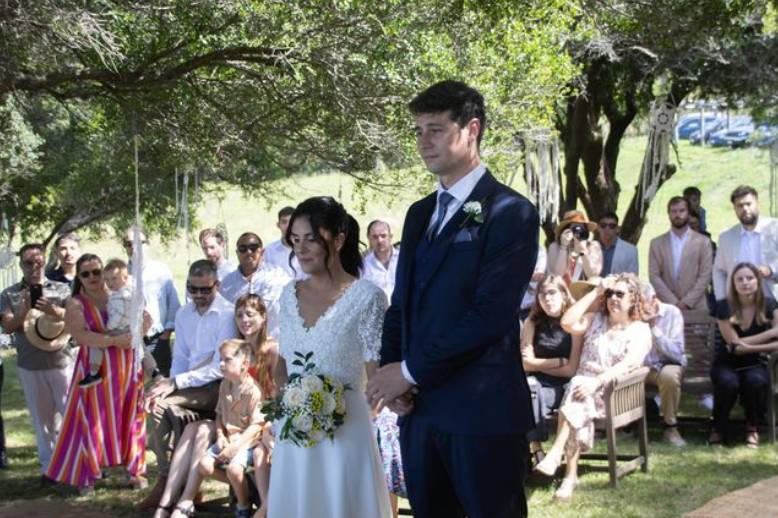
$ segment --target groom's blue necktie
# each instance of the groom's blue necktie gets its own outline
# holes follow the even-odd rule
[[[456,198],[444,190],[439,194],[438,201],[438,210],[436,219],[433,226],[430,229],[427,236],[428,241],[432,242],[438,235],[447,212],[447,206]]]

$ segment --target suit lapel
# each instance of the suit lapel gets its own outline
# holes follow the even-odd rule
[[[437,192],[435,192],[422,199],[417,209],[418,214],[414,214],[413,218],[408,218],[408,223],[413,226],[408,229],[407,243],[401,243],[401,252],[407,254],[406,263],[407,267],[403,269],[405,275],[401,280],[403,288],[403,299],[402,303],[405,308],[409,307],[409,299],[411,287],[412,272],[416,251],[419,241],[424,235],[435,207],[437,199]]]

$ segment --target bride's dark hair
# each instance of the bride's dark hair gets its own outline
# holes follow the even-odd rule
[[[345,235],[345,241],[339,252],[339,256],[343,269],[352,276],[359,277],[362,266],[362,257],[359,250],[359,225],[354,217],[348,214],[343,206],[333,198],[329,196],[321,196],[307,199],[298,205],[294,210],[290,218],[285,237],[287,242],[291,244],[291,232],[294,221],[301,216],[307,217],[310,223],[315,240],[325,248],[325,267],[330,275],[328,264],[330,257],[329,247],[321,234],[321,230],[326,230],[334,237],[341,233]],[[293,255],[293,252],[290,256],[290,266]]]

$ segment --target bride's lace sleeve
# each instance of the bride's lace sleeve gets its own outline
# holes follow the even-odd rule
[[[365,361],[376,362],[380,360],[381,337],[382,333],[384,316],[388,306],[385,294],[379,289],[371,284],[370,287],[375,289],[370,289],[367,296],[365,306],[361,309],[361,313],[358,328],[359,339]]]

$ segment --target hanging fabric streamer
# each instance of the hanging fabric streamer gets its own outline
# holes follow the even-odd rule
[[[771,170],[769,187],[770,197],[770,213],[771,217],[778,217],[778,140],[776,140],[770,148],[770,168]]]
[[[144,349],[143,316],[145,301],[142,278],[143,266],[143,250],[141,234],[139,179],[139,137],[136,130],[133,137],[134,146],[135,214],[135,220],[133,229],[132,262],[132,272],[134,287],[130,307],[130,329],[135,356],[135,371],[141,364]]]
[[[639,200],[639,213],[641,218],[646,215],[646,202],[653,199],[666,172],[669,161],[669,154],[670,144],[674,144],[674,134],[676,106],[668,101],[664,100],[655,100],[652,104],[649,117],[650,125],[647,145],[641,169],[640,180],[640,187],[642,194]]]
[[[542,223],[555,222],[558,216],[560,193],[560,168],[558,140],[550,129],[537,130],[521,132],[518,138],[523,150],[524,158],[524,177],[530,195],[535,201]]]

